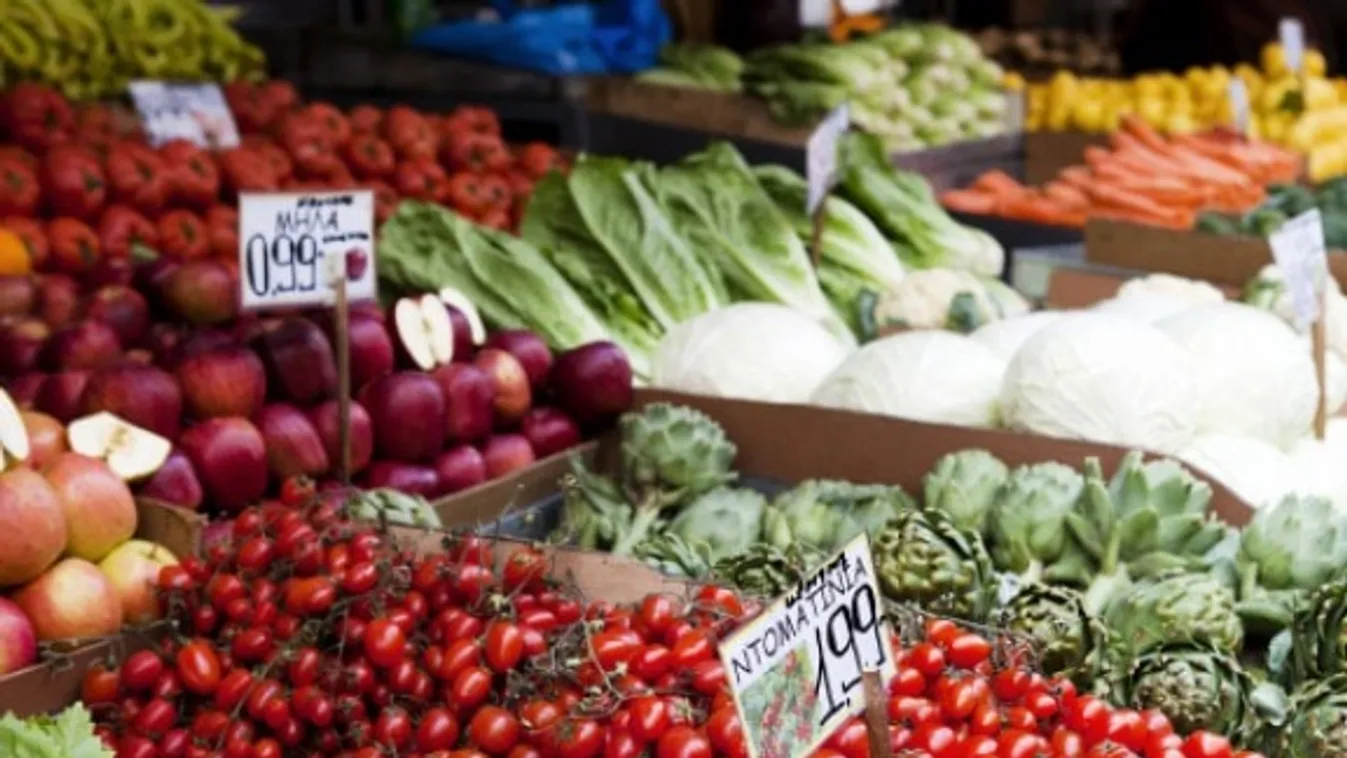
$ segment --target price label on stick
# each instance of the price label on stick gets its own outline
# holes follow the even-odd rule
[[[1302,73],[1305,45],[1304,27],[1300,20],[1295,18],[1282,18],[1279,23],[1279,39],[1287,67],[1294,74]]]
[[[250,309],[331,305],[336,301],[330,273],[344,270],[349,301],[374,299],[376,292],[373,192],[368,190],[303,193],[245,193],[239,197],[239,265],[243,308]]]
[[[1248,136],[1251,122],[1250,115],[1250,103],[1247,88],[1243,79],[1236,76],[1230,79],[1227,88],[1227,92],[1232,112],[1233,127],[1242,135]]]
[[[877,671],[886,684],[895,673],[895,662],[867,538],[863,533],[791,592],[721,643],[719,653],[730,679],[730,688],[744,726],[751,758],[804,758],[848,719],[863,712],[865,704],[862,682],[864,672]]]
[[[817,212],[836,180],[839,142],[850,126],[849,106],[844,103],[827,115],[807,141],[806,162],[807,196],[806,211],[812,215]]]
[[[1290,293],[1298,327],[1303,330],[1320,318],[1320,296],[1327,277],[1327,255],[1321,215],[1319,209],[1313,209],[1288,221],[1268,238],[1274,259],[1283,274]]]
[[[239,135],[227,103],[218,85],[212,84],[183,84],[141,80],[129,83],[128,88],[151,144],[157,146],[175,139],[185,139],[204,148],[230,148],[239,145]]]

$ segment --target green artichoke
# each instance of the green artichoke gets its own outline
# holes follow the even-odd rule
[[[664,403],[654,403],[637,412],[625,413],[620,420],[623,489],[634,508],[632,519],[619,534],[612,548],[613,553],[621,555],[630,554],[637,544],[643,541],[666,508],[687,503],[707,492],[734,481],[736,473],[731,469],[738,450],[714,420],[695,409]]]
[[[1210,645],[1223,652],[1235,654],[1242,648],[1243,628],[1235,607],[1235,596],[1232,590],[1210,574],[1173,572],[1135,585],[1110,607],[1105,619],[1112,631],[1115,651],[1124,659],[1143,654],[1155,648],[1174,643],[1193,643]]]
[[[1132,662],[1115,693],[1120,705],[1140,710],[1156,709],[1167,715],[1180,735],[1201,729],[1232,736],[1244,734],[1254,725],[1256,716],[1251,699],[1255,688],[1254,681],[1233,656],[1211,647],[1197,644],[1180,644],[1160,647],[1141,655]]]
[[[1287,719],[1274,732],[1263,747],[1268,754],[1282,758],[1341,758],[1347,755],[1347,675],[1339,675],[1330,678],[1306,683],[1290,695]]]
[[[822,553],[834,553],[861,532],[874,537],[884,525],[904,511],[914,508],[913,500],[899,487],[883,485],[861,485],[836,480],[807,480],[777,496],[763,516],[763,539],[781,549],[800,542]]]
[[[721,559],[713,566],[712,575],[716,581],[736,588],[748,594],[765,598],[780,597],[801,583],[826,557],[799,542],[782,550],[765,543],[757,543],[743,553]]]
[[[1066,521],[1082,494],[1085,479],[1078,472],[1060,463],[1048,462],[1019,467],[1013,470],[997,497],[987,518],[991,553],[997,569],[1020,574],[1024,580],[1085,585],[1089,579],[1088,559],[1069,537]]]
[[[1258,511],[1241,536],[1240,553],[1241,575],[1245,582],[1254,582],[1266,590],[1312,590],[1347,568],[1347,512],[1340,511],[1327,497],[1292,495],[1286,496],[1274,506]]]
[[[1107,648],[1108,631],[1099,617],[1087,610],[1081,592],[1065,587],[1037,584],[1023,586],[996,614],[996,624],[1000,629],[1024,635],[1032,641],[1038,654],[1040,668],[1047,674],[1067,676],[1083,685],[1094,683],[1103,671]]]
[[[996,596],[996,583],[990,559],[980,536],[973,532],[959,529],[940,511],[922,511],[910,510],[902,513],[879,533],[872,545],[875,567],[883,592],[891,601],[914,604],[927,612],[977,622],[984,622],[994,605]]]
[[[553,540],[592,550],[608,550],[627,526],[632,517],[632,509],[623,496],[619,486],[614,480],[590,471],[578,455],[570,458],[571,474],[563,478],[561,484],[563,499],[560,523],[552,536]]]
[[[726,557],[743,553],[759,540],[767,501],[763,495],[751,489],[722,487],[706,492],[681,510],[665,525],[665,531],[700,549],[704,548],[712,563]]]
[[[944,455],[924,477],[924,496],[923,507],[945,511],[959,528],[984,534],[988,514],[998,492],[1009,478],[1009,469],[1003,462],[985,450],[971,449]]]
[[[1287,677],[1293,685],[1307,680],[1325,678],[1347,672],[1347,578],[1339,578],[1317,589],[1309,597],[1303,608],[1298,610],[1291,625],[1291,642]]]
[[[635,546],[632,552],[632,556],[650,565],[666,575],[693,580],[704,579],[712,570],[712,562],[707,544],[701,543],[691,543],[676,534],[668,532],[656,532]]]

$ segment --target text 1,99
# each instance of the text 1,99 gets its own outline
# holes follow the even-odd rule
[[[815,630],[817,673],[814,689],[816,696],[825,707],[820,719],[820,724],[825,724],[841,710],[851,707],[850,691],[861,686],[863,672],[869,670],[882,670],[889,661],[879,606],[873,587],[863,583],[854,592],[849,603],[844,603],[834,609],[827,621]]]
[[[246,277],[248,286],[255,297],[264,298],[294,293],[306,293],[314,291],[323,280],[319,264],[320,250],[316,238],[311,235],[301,235],[296,238],[284,235],[269,239],[263,235],[257,234],[249,238],[246,247]]]

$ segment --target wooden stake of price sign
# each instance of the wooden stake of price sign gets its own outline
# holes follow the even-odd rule
[[[351,398],[348,329],[350,300],[373,300],[376,296],[374,201],[372,190],[303,193],[245,193],[239,197],[239,264],[242,307],[250,310],[330,307],[334,309],[334,337],[338,377],[338,396],[342,454],[339,462],[342,480],[349,484],[350,468],[349,418]]]
[[[1326,335],[1323,314],[1325,307],[1324,301],[1328,273],[1327,256],[1321,213],[1318,209],[1313,209],[1288,221],[1268,238],[1274,259],[1281,270],[1291,297],[1298,329],[1303,330],[1307,327],[1311,328],[1312,348],[1319,393],[1314,425],[1316,438],[1323,441],[1326,431],[1325,370]]]
[[[719,649],[752,758],[805,758],[850,718],[864,712],[875,751],[872,758],[887,758],[889,742],[883,692],[897,670],[888,627],[883,620],[882,601],[867,538],[863,533],[789,594],[778,600],[722,643]],[[880,707],[867,710],[867,700],[878,696]],[[877,678],[879,695],[873,695]]]
[[[807,187],[806,210],[812,217],[813,224],[810,250],[813,263],[817,268],[819,261],[822,233],[826,212],[827,198],[837,180],[838,154],[841,140],[850,127],[849,104],[843,103],[824,118],[809,139],[806,148],[806,175]]]

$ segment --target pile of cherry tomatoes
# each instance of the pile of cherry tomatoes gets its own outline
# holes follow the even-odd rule
[[[449,537],[435,554],[413,554],[371,525],[347,521],[334,498],[295,490],[285,499],[245,510],[233,522],[227,538],[208,546],[203,556],[163,569],[159,581],[167,612],[179,632],[157,647],[132,654],[116,667],[94,666],[85,676],[82,699],[96,716],[99,736],[122,758],[393,758],[748,758],[745,735],[716,652],[718,641],[761,607],[721,587],[701,587],[685,597],[652,594],[633,607],[584,600],[550,578],[547,553],[529,546],[495,546],[475,536]],[[1235,753],[1225,737],[1209,734],[1176,735],[1163,714],[1117,710],[1063,682],[998,662],[991,642],[946,620],[927,623],[924,640],[901,650],[888,698],[889,740],[896,758],[1258,758],[1254,753]],[[812,758],[870,758],[866,726],[857,718],[833,734]]]

